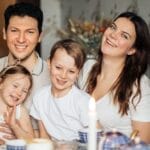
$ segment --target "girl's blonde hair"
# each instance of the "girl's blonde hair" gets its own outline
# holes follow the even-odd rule
[[[7,79],[8,76],[18,74],[22,74],[26,76],[27,76],[30,82],[30,88],[28,89],[31,89],[33,84],[32,76],[30,72],[29,73],[28,69],[23,66],[18,64],[19,65],[14,65],[8,66],[4,68],[3,69],[0,73],[0,80],[1,78],[0,83],[1,83],[6,79]]]

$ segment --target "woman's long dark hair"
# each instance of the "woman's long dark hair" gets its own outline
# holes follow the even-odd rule
[[[130,12],[125,12],[121,14],[113,21],[123,17],[128,19],[134,24],[136,33],[136,38],[135,42],[133,46],[136,50],[135,54],[132,55],[128,55],[125,61],[125,64],[123,69],[117,80],[111,88],[110,91],[114,93],[114,104],[119,104],[119,113],[122,115],[128,114],[127,113],[129,109],[129,100],[132,95],[132,103],[135,109],[137,102],[135,105],[134,101],[134,98],[138,96],[140,102],[141,93],[140,86],[140,82],[142,75],[146,72],[148,61],[148,57],[150,49],[150,36],[148,27],[145,21],[139,16],[134,13]],[[93,67],[90,73],[89,77],[87,81],[87,92],[91,94],[94,90],[96,86],[97,82],[97,77],[101,72],[101,68],[103,56],[101,52],[101,50],[99,53],[99,57],[96,64]],[[136,85],[136,89],[137,90],[133,91],[133,87],[135,87]]]

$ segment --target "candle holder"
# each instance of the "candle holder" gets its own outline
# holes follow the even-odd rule
[[[142,141],[141,142],[139,138],[135,138],[134,140],[130,140],[132,141],[126,145],[122,146],[120,150],[150,150],[150,148],[147,144]]]
[[[149,150],[150,148],[149,146],[148,148],[148,145],[142,141],[141,141],[139,136],[138,135],[139,131],[138,130],[134,130],[131,134],[130,138],[130,142],[127,144],[122,146],[121,149],[122,150]]]
[[[130,142],[130,138],[129,138],[125,135],[117,131],[113,132],[115,131],[109,131],[111,132],[106,132],[103,137],[100,141],[98,147],[99,150],[120,150],[121,146],[124,145],[128,144]]]

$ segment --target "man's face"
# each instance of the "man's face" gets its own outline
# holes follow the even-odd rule
[[[3,36],[6,41],[7,41],[7,45],[9,49],[10,54],[16,59],[20,59],[23,60],[29,57],[35,49],[36,46],[39,41],[40,43],[41,37],[41,36],[39,33],[38,28],[38,24],[37,20],[31,17],[27,16],[22,17],[18,16],[12,16],[9,21],[9,24],[6,32],[4,29],[4,34]]]

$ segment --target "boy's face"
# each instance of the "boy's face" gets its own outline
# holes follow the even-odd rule
[[[22,17],[18,16],[12,16],[9,21],[9,25],[8,26],[7,31],[3,30],[3,37],[6,41],[9,49],[10,54],[15,58],[17,58],[23,60],[29,57],[35,49],[36,46],[39,41],[40,43],[41,37],[41,36],[39,33],[38,28],[38,24],[37,20],[31,17],[27,16]]]
[[[1,97],[4,102],[5,103],[10,106],[18,105],[19,104],[23,102],[27,96],[28,92],[29,92],[30,84],[31,84],[29,78],[26,76],[22,74],[14,74],[16,75],[11,75],[7,76],[7,78],[3,80],[5,81],[0,81],[0,91]]]
[[[50,74],[52,85],[52,90],[56,95],[56,93],[64,95],[70,90],[72,86],[75,82],[77,78],[79,73],[79,69],[76,67],[74,58],[69,55],[64,49],[57,49],[50,63]]]

